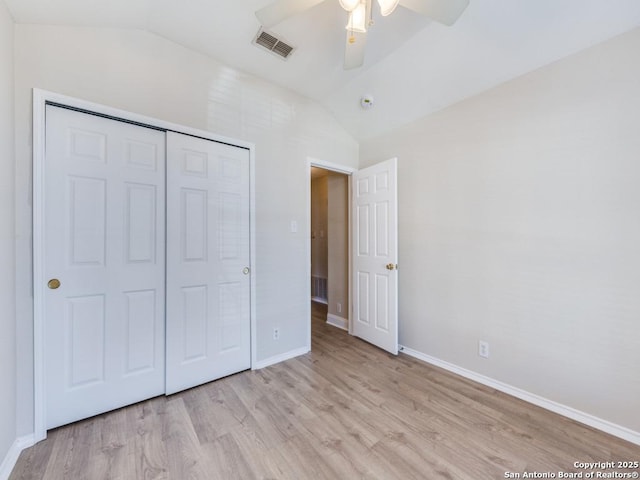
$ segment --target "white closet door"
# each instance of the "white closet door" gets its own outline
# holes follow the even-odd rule
[[[249,150],[168,131],[167,136],[167,280],[167,360],[166,393],[169,394],[250,368],[250,208]]]
[[[45,243],[44,278],[36,280],[49,285],[45,290],[44,333],[46,392],[46,428],[53,428],[164,393],[164,346],[165,136],[164,132],[49,105],[46,109],[45,209],[44,229]]]

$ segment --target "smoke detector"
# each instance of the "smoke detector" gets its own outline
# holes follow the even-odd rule
[[[374,105],[374,101],[372,96],[370,95],[364,95],[360,100],[360,104],[363,109],[367,110],[371,109]]]

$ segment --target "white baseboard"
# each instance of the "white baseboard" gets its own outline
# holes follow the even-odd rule
[[[312,296],[311,299],[313,302],[320,303],[326,305],[328,305],[328,300],[323,298],[319,297]]]
[[[331,314],[327,314],[327,318],[326,323],[344,330],[348,330],[348,320],[339,316]]]
[[[35,444],[35,438],[33,434],[31,434],[16,439],[10,448],[0,466],[0,480],[7,480],[9,477],[17,461],[20,454],[23,450],[32,446]]]
[[[472,371],[422,353],[404,346],[399,346],[401,352],[428,363],[492,388],[571,419],[623,439],[640,446],[640,433],[562,404],[545,398]]]
[[[261,369],[280,362],[288,360],[307,353],[310,351],[310,347],[307,346],[268,358],[264,360],[259,361],[251,368],[254,370]]]

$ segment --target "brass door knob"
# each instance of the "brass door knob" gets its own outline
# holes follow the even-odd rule
[[[47,284],[48,288],[52,289],[56,289],[60,287],[61,283],[58,279],[54,278],[52,279],[50,279]]]
[[[393,270],[397,268],[397,265],[392,263],[390,263],[386,265],[386,269],[391,270]]]

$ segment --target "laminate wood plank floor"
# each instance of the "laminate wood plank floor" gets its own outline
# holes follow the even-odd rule
[[[244,372],[168,397],[159,397],[50,431],[46,440],[22,452],[9,480],[36,479],[106,480],[111,479],[196,479],[444,479],[477,480],[507,478],[506,473],[586,472],[573,467],[574,462],[640,461],[640,447],[401,354],[396,358],[326,323],[326,307],[314,303],[312,323],[312,353],[263,369]],[[618,470],[630,473],[638,470]]]

